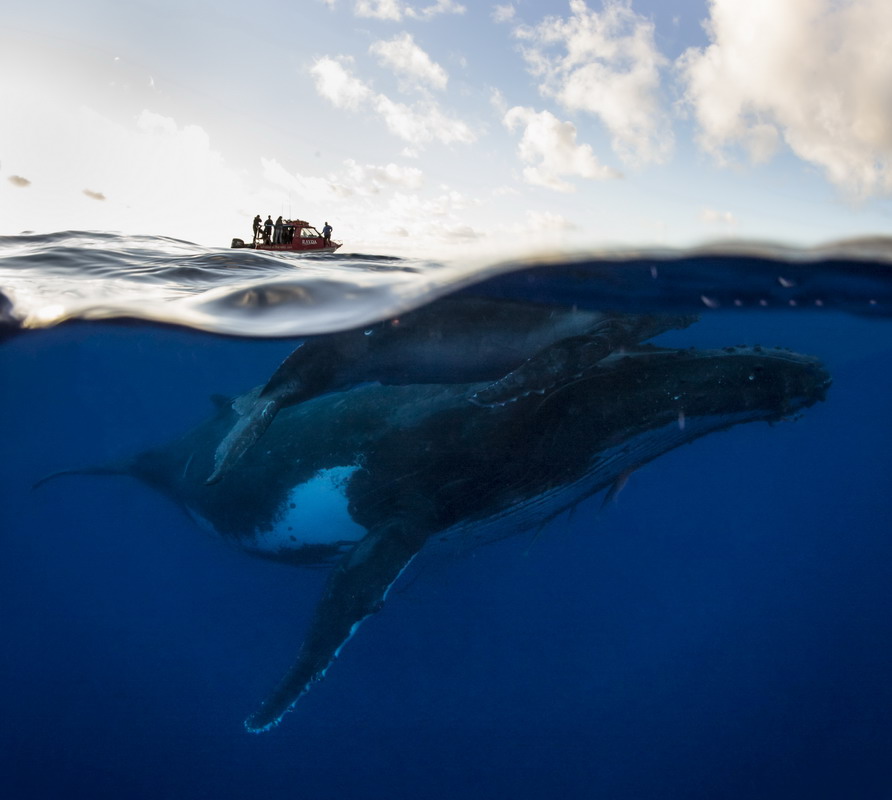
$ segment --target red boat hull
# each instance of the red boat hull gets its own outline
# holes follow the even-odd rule
[[[258,229],[255,233],[253,241],[248,242],[239,238],[232,238],[231,248],[245,248],[258,250],[288,252],[335,252],[343,243],[331,240],[327,240],[312,226],[304,220],[287,220],[274,231],[264,226]]]
[[[256,243],[248,242],[235,238],[230,246],[237,249],[242,248],[268,251],[289,252],[333,252],[342,246],[342,242],[331,241],[327,246],[322,239],[316,240],[295,240],[287,244],[267,244],[261,241]]]

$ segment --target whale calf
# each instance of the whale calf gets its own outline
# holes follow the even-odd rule
[[[514,402],[498,405],[472,404],[467,398],[489,384],[364,385],[279,410],[260,448],[249,449],[223,482],[208,486],[205,481],[222,434],[233,426],[239,402],[253,403],[263,389],[255,389],[233,402],[219,402],[215,414],[178,439],[111,466],[74,472],[133,475],[184,508],[198,521],[250,554],[292,565],[331,565],[331,571],[297,658],[280,683],[244,723],[250,732],[271,729],[327,669],[363,620],[380,609],[393,582],[432,537],[459,538],[475,543],[538,527],[588,497],[619,484],[631,472],[677,446],[747,421],[778,422],[823,399],[831,378],[817,359],[783,350],[741,347],[705,351],[662,349],[646,345],[624,353],[612,353],[569,375],[552,374],[553,384],[545,393],[521,393]]]
[[[577,308],[465,296],[450,296],[370,327],[310,338],[289,355],[258,393],[233,405],[239,415],[216,449],[214,463],[206,481],[210,484],[223,479],[243,455],[259,440],[280,410],[331,392],[342,391],[365,381],[391,385],[491,382],[473,393],[469,400],[482,405],[500,405],[532,392],[546,392],[556,381],[577,373],[618,349],[646,341],[670,329],[687,327],[697,319],[691,315],[652,315],[616,314]]]

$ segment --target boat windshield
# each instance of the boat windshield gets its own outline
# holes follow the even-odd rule
[[[313,238],[322,236],[314,227],[303,227],[301,230],[301,236],[306,238],[309,237]]]

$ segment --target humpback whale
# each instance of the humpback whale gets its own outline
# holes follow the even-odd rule
[[[186,509],[195,519],[251,554],[293,565],[331,565],[328,579],[296,659],[275,689],[244,722],[250,732],[272,729],[326,671],[362,621],[382,608],[391,586],[426,543],[434,537],[483,542],[540,526],[588,497],[621,483],[629,473],[682,444],[745,422],[784,420],[823,399],[831,378],[817,359],[783,350],[743,347],[720,350],[674,350],[645,345],[588,362],[582,352],[591,342],[570,337],[566,362],[575,365],[569,373],[554,372],[545,392],[520,393],[513,402],[489,405],[467,402],[490,384],[361,385],[278,410],[261,447],[247,450],[222,483],[205,484],[222,434],[233,427],[239,404],[254,405],[264,389],[255,389],[233,402],[220,402],[214,415],[175,441],[141,453],[120,464],[80,472],[132,475]]]
[[[239,416],[216,450],[214,464],[206,482],[212,484],[224,478],[243,455],[258,441],[280,410],[328,393],[342,391],[360,383],[373,382],[390,385],[492,382],[476,391],[468,398],[477,404],[498,405],[532,392],[544,392],[553,385],[554,377],[575,374],[618,349],[648,340],[670,329],[687,327],[697,319],[692,315],[656,315],[614,314],[575,308],[459,295],[448,297],[370,327],[310,338],[288,356],[257,395],[242,399],[234,407]]]

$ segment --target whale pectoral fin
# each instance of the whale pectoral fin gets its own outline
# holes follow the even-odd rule
[[[243,456],[258,440],[268,428],[283,404],[281,396],[260,397],[250,408],[246,409],[229,432],[216,448],[214,460],[214,469],[205,482],[209,485],[217,482],[226,476]]]
[[[605,494],[601,504],[602,510],[614,503],[619,494],[626,486],[631,475],[639,468],[638,465],[633,465],[618,475],[616,479]]]
[[[596,335],[582,335],[563,339],[541,350],[502,378],[478,391],[470,397],[471,402],[484,407],[502,406],[534,393],[542,394],[568,378],[577,375],[605,358],[618,346],[615,337],[606,333]]]
[[[277,687],[256,712],[246,719],[245,726],[250,732],[262,732],[275,726],[314,682],[322,678],[331,663],[364,619],[381,609],[388,590],[420,549],[427,537],[414,531],[409,531],[403,522],[395,522],[372,531],[354,547],[332,571],[296,661]]]
[[[243,394],[229,400],[228,407],[234,410],[240,417],[251,413],[255,406],[261,396],[263,387],[255,387],[255,388]]]

